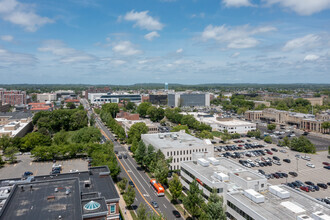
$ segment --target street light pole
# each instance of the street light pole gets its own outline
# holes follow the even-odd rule
[[[297,157],[296,156],[297,162],[297,173],[298,171],[298,162],[299,158]]]

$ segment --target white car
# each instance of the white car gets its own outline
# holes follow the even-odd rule
[[[296,135],[295,134],[291,134],[290,137],[295,137]]]
[[[306,165],[307,166],[313,168],[315,168],[315,165],[311,163],[307,162]]]
[[[70,170],[70,173],[74,173],[79,172],[77,169],[74,169]]]

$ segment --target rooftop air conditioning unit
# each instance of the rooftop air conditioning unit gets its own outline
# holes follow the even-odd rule
[[[202,158],[198,159],[197,158],[197,163],[204,167],[208,167],[210,163],[208,163],[210,162]]]
[[[265,197],[259,193],[252,189],[247,189],[249,190],[244,190],[244,193],[243,194],[250,199],[256,203],[263,203],[265,201]]]
[[[301,216],[297,216],[297,220],[315,220],[309,216],[305,215],[299,215]]]
[[[290,197],[290,193],[287,191],[283,189],[278,186],[269,186],[269,191],[273,194],[281,198],[282,199],[288,198]]]
[[[214,177],[223,182],[226,181],[230,180],[229,179],[229,176],[223,173],[219,172],[214,172]]]
[[[324,212],[319,211],[318,212],[314,212],[312,215],[312,217],[316,220],[329,220],[330,218],[330,216],[323,213]]]

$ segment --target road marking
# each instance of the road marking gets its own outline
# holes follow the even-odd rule
[[[145,201],[154,211],[157,215],[160,215],[151,205],[142,194],[138,187],[137,187],[135,183],[128,172],[127,171],[125,167],[124,167],[122,163],[119,159],[117,155],[115,154],[116,157],[119,162],[122,166],[126,173],[130,179],[134,184],[136,186],[135,188],[137,189],[141,196]],[[103,129],[102,131],[107,139],[110,140],[110,139],[107,134],[104,133],[106,132],[103,132]]]
[[[18,166],[16,165],[18,164],[14,164],[14,167]]]
[[[34,162],[30,162],[30,165],[34,164],[32,163]]]
[[[168,208],[164,205],[166,204],[163,204],[166,209]]]
[[[138,173],[145,182],[148,186],[149,184],[143,177],[140,173],[139,171]],[[129,160],[128,161],[133,165],[131,166],[135,167],[133,163]]]

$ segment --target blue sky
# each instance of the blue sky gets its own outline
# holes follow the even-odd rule
[[[29,0],[0,0],[0,83],[73,83],[96,84],[130,84],[147,82],[192,84],[205,83],[330,83],[330,0],[56,0],[33,1]]]

